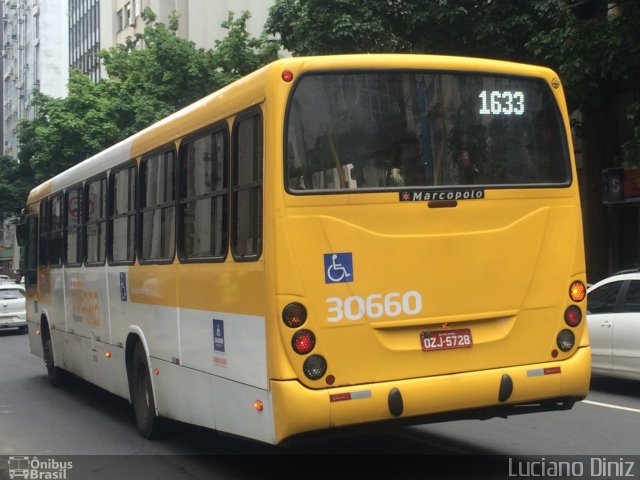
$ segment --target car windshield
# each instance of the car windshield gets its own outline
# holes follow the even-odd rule
[[[431,72],[384,72],[313,73],[303,76],[296,85],[289,103],[286,126],[286,180],[288,190],[297,193],[321,191],[390,190],[409,187],[472,186],[502,187],[559,186],[569,185],[571,178],[567,145],[561,115],[548,85],[542,79],[469,73]]]
[[[20,289],[17,288],[13,289],[0,289],[0,300],[9,300],[16,299],[25,298],[24,292]]]

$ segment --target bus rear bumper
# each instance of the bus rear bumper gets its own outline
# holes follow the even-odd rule
[[[316,390],[308,389],[296,380],[271,382],[277,443],[300,433],[385,421],[395,421],[410,424],[428,423],[461,419],[486,418],[553,410],[570,409],[576,401],[583,399],[588,394],[591,374],[591,347],[580,347],[573,356],[566,360],[464,373]]]

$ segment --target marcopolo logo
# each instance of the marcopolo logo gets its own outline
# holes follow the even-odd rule
[[[52,458],[42,459],[38,459],[38,457],[18,456],[10,456],[8,460],[9,468],[9,476],[11,480],[16,479],[45,480],[64,480],[68,479],[68,471],[74,467],[71,461],[60,461]]]
[[[452,189],[450,190],[434,190],[412,191],[403,191],[399,192],[399,199],[401,202],[412,201],[454,201],[461,200],[484,199],[484,189]]]

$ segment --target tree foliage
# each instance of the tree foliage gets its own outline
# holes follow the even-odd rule
[[[608,15],[609,2],[601,0],[575,2],[566,0],[373,0],[366,2],[354,0],[276,0],[270,11],[266,27],[269,32],[280,35],[283,46],[296,55],[372,52],[406,52],[462,55],[493,58],[546,65],[558,71],[563,81],[571,110],[601,111],[602,103],[611,99],[611,92],[617,88],[635,89],[637,101],[640,81],[640,3],[636,0],[619,1],[622,15]],[[633,136],[621,147],[628,162],[640,164],[640,105],[632,103],[626,114]],[[584,8],[592,8],[585,15]]]
[[[230,13],[228,18],[221,26],[229,31],[227,35],[222,41],[216,41],[215,47],[212,53],[213,63],[217,67],[218,81],[223,84],[227,84],[252,72],[278,58],[279,43],[268,40],[265,34],[258,38],[252,38],[246,29],[246,23],[250,17],[248,12],[244,12],[239,18],[234,19],[234,14]]]
[[[24,208],[26,197],[33,184],[33,173],[29,165],[21,164],[13,158],[8,156],[0,156],[0,200],[2,207],[0,214],[9,213],[18,213]]]
[[[146,24],[144,32],[128,39],[125,44],[115,46],[100,53],[108,77],[95,83],[78,70],[71,69],[68,84],[68,95],[64,98],[53,98],[34,91],[33,107],[38,112],[33,120],[21,120],[18,129],[19,148],[18,161],[3,156],[0,174],[0,202],[3,211],[17,213],[23,208],[28,192],[32,187],[206,95],[235,79],[277,58],[278,45],[267,41],[265,37],[253,38],[245,29],[250,13],[246,12],[236,18],[231,13],[222,26],[228,30],[227,37],[209,49],[197,48],[193,42],[177,36],[179,18],[174,14],[167,24],[157,22],[156,16],[149,8],[142,13]]]

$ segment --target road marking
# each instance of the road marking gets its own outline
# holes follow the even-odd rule
[[[640,409],[633,408],[610,404],[592,401],[586,400],[582,400],[582,403],[591,404],[591,405],[620,410],[627,411],[635,413],[640,413]]]

